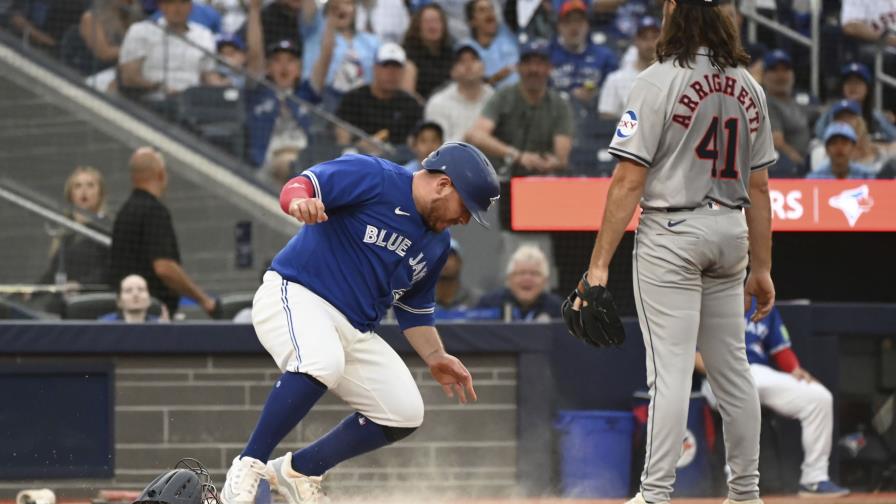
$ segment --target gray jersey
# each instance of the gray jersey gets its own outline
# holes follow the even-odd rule
[[[720,69],[713,67],[703,48],[697,56],[692,69],[680,67],[671,60],[653,64],[639,75],[628,97],[626,107],[609,148],[611,155],[640,162],[649,168],[641,204],[645,208],[694,208],[713,200],[732,207],[749,205],[748,184],[750,171],[767,167],[776,161],[764,91],[743,67]]]

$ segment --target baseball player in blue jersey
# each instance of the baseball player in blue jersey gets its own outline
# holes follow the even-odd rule
[[[799,495],[806,497],[837,497],[847,495],[850,491],[832,482],[828,474],[829,456],[831,450],[833,422],[833,398],[830,392],[804,369],[792,349],[788,332],[777,309],[773,307],[767,316],[755,321],[751,320],[756,310],[755,299],[746,315],[745,347],[751,373],[759,395],[760,404],[786,417],[800,420],[804,458],[802,462]],[[718,403],[708,381],[704,380],[702,391],[711,405],[717,409]],[[696,362],[697,371],[705,374],[702,357],[698,352]]]
[[[494,168],[481,152],[468,144],[451,142],[441,146],[422,162],[422,170],[412,174],[398,165],[376,157],[348,155],[312,167],[286,184],[279,199],[283,210],[305,224],[275,258],[254,298],[252,316],[257,336],[283,373],[269,395],[245,450],[233,461],[220,496],[224,504],[252,504],[262,477],[290,504],[326,502],[320,485],[324,473],[342,461],[397,441],[411,434],[423,421],[424,405],[413,378],[398,354],[373,331],[391,306],[404,334],[449,397],[457,395],[461,403],[477,399],[470,373],[460,361],[446,352],[434,325],[434,287],[449,252],[449,226],[468,223],[471,217],[486,227],[485,211],[500,195]],[[269,461],[272,451],[329,389],[356,410],[326,435],[305,448]]]

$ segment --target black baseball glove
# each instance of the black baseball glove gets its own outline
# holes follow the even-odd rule
[[[592,286],[587,282],[587,272],[576,288],[564,301],[562,307],[562,315],[570,334],[589,344],[597,347],[620,346],[625,340],[624,330],[611,294],[604,286]],[[575,302],[578,297],[582,302],[581,307],[577,310],[573,308]]]

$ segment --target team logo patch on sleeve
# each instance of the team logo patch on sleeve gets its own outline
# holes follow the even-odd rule
[[[619,122],[615,133],[616,137],[623,139],[627,138],[634,134],[638,126],[638,121],[637,114],[632,110],[626,110],[623,114]]]

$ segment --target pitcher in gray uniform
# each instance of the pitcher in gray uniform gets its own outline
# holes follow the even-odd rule
[[[656,62],[637,77],[609,149],[618,160],[587,276],[590,285],[606,285],[610,259],[639,201],[642,209],[633,252],[633,276],[636,305],[645,345],[650,398],[646,454],[639,492],[629,504],[669,502],[685,433],[695,347],[702,351],[712,389],[717,392],[724,425],[727,460],[730,470],[728,503],[759,504],[758,473],[760,406],[746,357],[744,338],[745,291],[758,299],[757,319],[766,316],[774,302],[774,287],[771,278],[771,224],[767,168],[776,161],[764,92],[744,67],[749,62],[730,19],[719,11],[718,0],[666,0]]]

